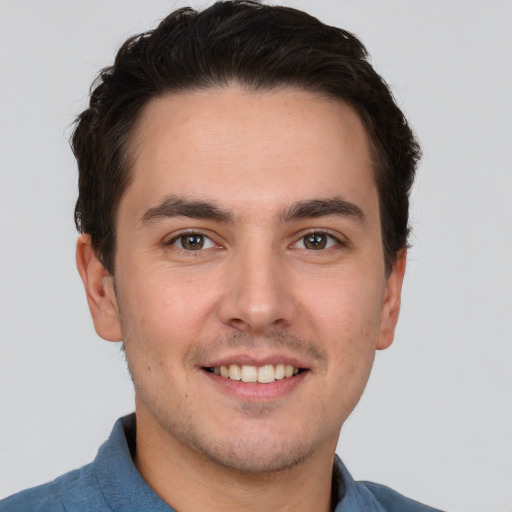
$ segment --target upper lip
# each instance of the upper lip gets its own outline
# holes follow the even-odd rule
[[[248,353],[236,353],[216,359],[213,359],[199,365],[200,367],[207,368],[211,368],[223,366],[228,366],[232,364],[256,366],[259,367],[267,365],[280,364],[291,365],[297,368],[305,369],[310,367],[310,364],[305,361],[305,358],[281,353],[267,354],[259,356]]]

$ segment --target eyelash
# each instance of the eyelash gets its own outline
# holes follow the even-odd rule
[[[176,250],[182,251],[189,254],[201,252],[201,250],[213,248],[217,245],[211,236],[196,230],[191,230],[178,233],[168,240],[164,242],[164,245],[170,247],[175,246]],[[195,237],[201,237],[203,244],[207,244],[210,246],[205,248],[202,246],[198,249],[188,249],[183,246],[183,241],[188,237]],[[178,245],[177,243],[182,239],[182,243]]]
[[[308,237],[319,236],[325,236],[327,239],[326,244],[329,244],[329,241],[334,242],[334,243],[327,247],[323,247],[316,250],[319,252],[330,249],[336,246],[346,247],[347,243],[341,240],[336,236],[325,230],[311,229],[302,235],[297,241],[292,244],[292,247],[300,243],[304,243]],[[300,249],[311,251],[315,251],[315,249],[311,249],[306,247]]]
[[[216,246],[219,247],[212,238],[206,234],[199,231],[191,230],[190,231],[180,232],[164,243],[167,246],[174,246],[176,249],[188,254],[198,253],[206,249],[210,249]],[[326,246],[317,248],[300,247],[301,250],[320,252],[330,249],[337,246],[346,247],[347,243],[327,231],[315,229],[312,229],[302,234],[294,243],[289,246],[293,247],[301,243],[306,244],[306,240],[314,236],[321,236],[326,237]],[[201,246],[198,250],[183,248],[183,239],[194,236],[202,238],[202,242],[208,244],[208,247]],[[182,238],[182,242],[179,246],[177,243]]]

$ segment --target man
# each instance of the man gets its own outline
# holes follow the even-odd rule
[[[78,117],[72,143],[80,173],[75,219],[81,234],[77,246],[77,262],[96,330],[103,339],[122,342],[135,388],[135,414],[119,420],[93,463],[45,485],[15,495],[0,504],[0,510],[70,511],[89,510],[225,511],[236,510],[319,511],[433,511],[379,484],[355,482],[334,452],[342,425],[357,403],[368,378],[376,350],[391,345],[399,312],[408,234],[408,198],[420,149],[387,87],[368,62],[365,49],[352,34],[325,25],[298,10],[249,2],[220,2],[200,13],[185,8],[170,14],[154,31],[129,39],[119,51],[113,66],[103,71],[93,88],[89,108]]]

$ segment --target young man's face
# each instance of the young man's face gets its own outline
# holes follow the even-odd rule
[[[133,180],[120,203],[117,219],[115,295],[105,277],[105,311],[113,303],[108,321],[103,314],[94,314],[98,333],[111,340],[122,336],[136,391],[136,409],[139,427],[183,451],[239,471],[266,472],[286,468],[317,453],[333,454],[341,426],[358,401],[369,375],[376,349],[390,345],[397,317],[405,256],[401,256],[390,277],[385,274],[377,190],[373,179],[368,140],[360,119],[349,106],[308,93],[289,89],[272,92],[250,92],[235,88],[184,93],[153,100],[144,110],[133,139]],[[281,378],[287,366],[300,370],[295,376]],[[258,377],[263,382],[244,382]]]

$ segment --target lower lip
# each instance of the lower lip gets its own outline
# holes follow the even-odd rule
[[[213,373],[202,370],[205,376],[210,379],[213,384],[221,389],[225,393],[234,397],[240,400],[254,402],[262,402],[271,401],[285,396],[291,393],[302,383],[310,372],[306,370],[292,377],[276,380],[274,382],[265,384],[257,383],[247,383],[226,378],[217,375]]]

